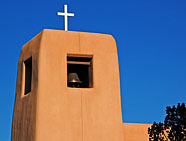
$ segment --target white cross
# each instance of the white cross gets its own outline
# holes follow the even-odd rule
[[[67,13],[67,5],[64,5],[64,13],[60,12],[57,12],[57,15],[60,16],[64,16],[65,20],[64,19],[65,31],[68,31],[68,21],[67,17],[70,16],[74,16],[74,13]]]

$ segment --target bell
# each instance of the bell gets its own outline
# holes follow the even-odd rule
[[[79,78],[77,74],[78,73],[69,73],[67,77],[68,84],[69,83],[82,83]]]

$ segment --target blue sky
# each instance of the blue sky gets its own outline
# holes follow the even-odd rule
[[[165,114],[165,107],[169,105],[174,105],[180,102],[186,102],[186,7],[186,0],[132,0],[128,1],[120,0],[94,0],[90,1],[84,0],[76,0],[72,1],[66,0],[34,0],[30,1],[20,0],[9,0],[7,1],[0,1],[0,67],[0,93],[1,97],[0,102],[0,137],[2,141],[10,141],[13,110],[15,94],[17,69],[18,59],[22,46],[45,28],[62,30],[64,29],[63,18],[56,15],[57,11],[63,11],[63,5],[68,3],[68,12],[75,12],[75,17],[69,19],[69,30],[73,31],[90,32],[112,34],[116,40],[118,49],[120,73],[121,85],[121,95],[123,122],[152,123],[155,121],[163,121]]]

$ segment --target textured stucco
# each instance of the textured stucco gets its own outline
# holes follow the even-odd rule
[[[39,52],[41,36],[42,35],[41,33],[38,35],[25,45],[22,48],[18,64],[17,80],[16,87],[16,93],[14,111],[13,117],[12,132],[12,141],[34,141],[35,139],[36,125],[36,118],[37,98],[38,78],[38,69],[39,65],[38,62],[39,56]],[[24,73],[25,75],[24,61],[31,57],[32,55],[32,64],[33,68],[32,75],[32,90],[28,95],[24,95],[24,86],[25,78]]]
[[[126,141],[147,141],[149,140],[148,129],[151,125],[152,124],[147,124],[131,123],[123,123],[123,127],[124,139]]]

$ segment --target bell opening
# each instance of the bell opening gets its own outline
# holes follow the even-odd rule
[[[92,58],[78,57],[69,57],[68,55],[67,60],[67,86],[73,88],[91,88],[92,86]]]

